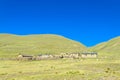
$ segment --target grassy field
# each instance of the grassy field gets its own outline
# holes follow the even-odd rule
[[[120,80],[120,60],[116,60],[98,59],[82,59],[84,60],[78,59],[60,59],[56,60],[50,60],[32,61],[13,61],[1,60],[0,63],[0,80]]]

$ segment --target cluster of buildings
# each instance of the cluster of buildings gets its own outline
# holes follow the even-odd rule
[[[85,52],[81,53],[62,53],[59,55],[54,55],[46,54],[42,54],[35,56],[27,55],[19,54],[17,58],[17,60],[38,60],[51,59],[56,59],[69,58],[75,59],[86,58],[97,58],[98,54],[97,52]]]

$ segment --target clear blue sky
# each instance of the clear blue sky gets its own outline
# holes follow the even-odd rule
[[[54,34],[59,34],[77,41],[79,41],[86,45],[87,46],[92,46],[101,42],[108,40],[112,38],[120,35],[120,1],[118,0],[0,0],[0,33],[8,33],[21,35],[32,34],[47,34],[45,33]]]

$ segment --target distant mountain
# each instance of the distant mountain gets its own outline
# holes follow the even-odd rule
[[[114,38],[106,42],[101,43],[97,45],[90,48],[89,50],[99,52],[101,56],[102,55],[108,55],[112,57],[117,56],[115,57],[119,57],[120,55],[120,36],[115,38]]]
[[[38,54],[57,54],[67,52],[81,52],[87,49],[86,48],[83,44],[82,44],[78,42],[68,39],[62,36],[49,34],[37,35],[29,35],[21,36],[9,34],[0,34],[0,57],[9,56],[14,56],[20,54],[18,53],[29,54],[35,55]]]

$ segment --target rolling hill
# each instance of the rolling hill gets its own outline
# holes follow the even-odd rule
[[[99,52],[100,54],[101,55],[106,56],[104,55],[111,57],[119,57],[120,55],[120,36],[115,38],[114,38],[110,40],[99,44],[90,48],[89,50]]]
[[[28,54],[36,55],[39,54],[57,54],[67,52],[80,52],[86,50],[86,47],[82,44],[78,42],[68,39],[62,36],[49,34],[35,35],[26,35],[22,36],[10,34],[0,34],[0,57],[4,57],[8,56],[6,57],[15,56],[19,54],[19,53]]]

